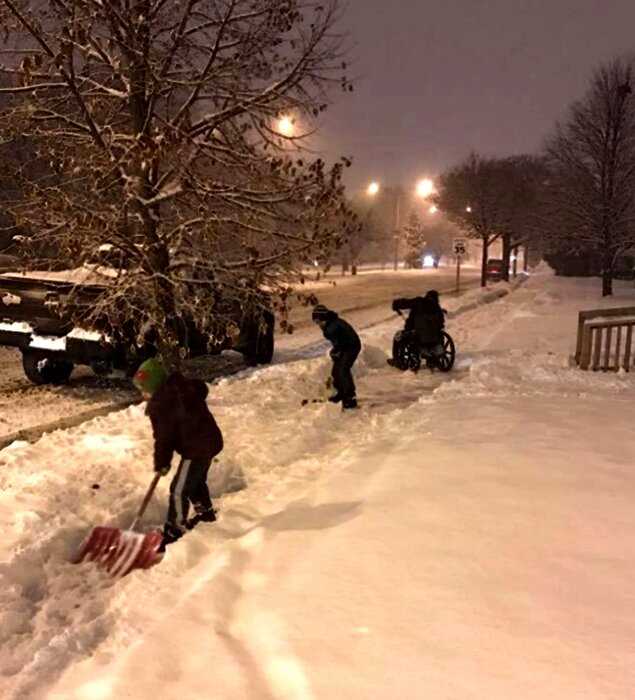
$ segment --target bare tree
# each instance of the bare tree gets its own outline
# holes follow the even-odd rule
[[[552,238],[556,238],[561,249],[576,253],[586,250],[602,257],[602,295],[611,295],[614,264],[618,256],[635,244],[635,213],[633,196],[635,192],[635,101],[632,95],[633,68],[629,61],[617,59],[600,67],[592,77],[588,91],[583,99],[573,104],[565,121],[557,126],[547,145],[547,156],[550,173],[549,199],[550,231]]]
[[[189,317],[210,333],[222,332],[227,299],[252,312],[265,306],[264,288],[286,308],[287,284],[307,261],[325,256],[342,244],[352,223],[340,183],[345,159],[330,168],[320,159],[309,158],[296,147],[326,105],[329,87],[352,89],[344,74],[341,39],[336,30],[339,0],[52,0],[48,2],[0,0],[0,18],[15,36],[13,58],[0,69],[17,83],[1,90],[23,97],[3,118],[8,131],[28,137],[49,169],[39,178],[22,177],[23,199],[12,208],[12,215],[32,232],[33,246],[44,240],[77,266],[91,261],[98,250],[107,248],[117,254],[117,276],[94,306],[82,312],[93,319],[106,317],[115,325],[133,319],[154,324],[164,353],[171,355],[178,337],[178,318]],[[296,124],[293,130],[278,128],[278,120],[285,115]]]
[[[503,232],[505,220],[504,207],[505,194],[502,175],[499,161],[482,157],[473,152],[466,160],[440,176],[435,202],[448,218],[470,237],[480,239],[482,243],[482,256],[481,285],[486,286],[486,272],[489,247]]]
[[[500,160],[499,165],[501,172],[501,187],[504,194],[501,204],[501,233],[503,264],[503,277],[508,281],[511,255],[515,252],[517,257],[519,246],[525,247],[525,260],[527,260],[527,250],[531,245],[538,246],[543,234],[545,212],[544,205],[548,182],[548,171],[543,158],[529,155],[519,155]]]
[[[544,213],[543,201],[547,175],[542,158],[526,155],[503,158],[485,158],[473,153],[461,164],[441,176],[436,202],[452,222],[472,238],[479,238],[482,243],[482,261],[481,284],[486,285],[486,268],[490,245],[499,238],[502,242],[503,256],[503,279],[508,280],[511,253],[522,245],[527,246],[541,236],[542,217]]]
[[[356,275],[358,266],[361,260],[376,249],[377,245],[381,245],[383,231],[380,220],[373,207],[363,206],[358,202],[353,202],[351,206],[356,215],[357,227],[350,231],[346,242],[341,249],[343,273],[349,266],[352,275]]]

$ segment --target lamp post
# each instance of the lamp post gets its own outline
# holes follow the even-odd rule
[[[401,199],[402,193],[401,188],[397,188],[396,192],[395,207],[395,221],[394,244],[394,270],[398,271],[399,255],[399,249],[401,225]]]

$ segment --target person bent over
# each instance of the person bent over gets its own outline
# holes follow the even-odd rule
[[[333,362],[332,375],[333,383],[336,393],[328,399],[335,404],[341,402],[344,409],[357,408],[356,391],[351,371],[361,349],[361,342],[358,335],[351,325],[341,318],[333,311],[322,305],[318,305],[313,308],[312,317],[313,321],[320,326],[324,336],[333,345],[330,355]]]
[[[146,413],[150,419],[154,438],[154,470],[164,476],[169,472],[175,451],[181,458],[171,483],[168,510],[163,532],[163,540],[160,550],[164,552],[165,546],[176,541],[187,531],[200,522],[213,522],[216,518],[207,484],[207,476],[212,460],[223,450],[223,438],[220,430],[206,403],[208,388],[202,380],[185,378],[179,371],[168,374],[159,360],[152,358],[142,363],[132,380],[147,402]],[[194,516],[188,519],[191,504],[194,510]]]

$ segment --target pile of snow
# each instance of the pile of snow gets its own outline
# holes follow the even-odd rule
[[[459,352],[457,367],[450,375],[398,373],[384,364],[398,319],[367,331],[356,371],[361,410],[346,413],[326,402],[300,407],[303,399],[326,397],[330,362],[325,354],[222,379],[210,387],[209,403],[224,433],[226,446],[209,479],[221,513],[218,523],[201,525],[170,549],[162,565],[112,584],[91,567],[67,564],[68,557],[92,524],[129,524],[152,475],[152,439],[141,406],[45,437],[34,445],[16,444],[0,452],[0,522],[4,536],[0,551],[0,695],[6,699],[175,698],[191,697],[316,699],[321,698],[586,698],[629,697],[635,682],[631,583],[635,575],[635,442],[628,408],[635,381],[631,376],[584,373],[569,365],[579,308],[598,303],[586,282],[539,274],[497,303],[477,307],[448,322]],[[157,528],[162,521],[169,482],[163,479],[143,525]],[[632,302],[635,291],[619,291]]]

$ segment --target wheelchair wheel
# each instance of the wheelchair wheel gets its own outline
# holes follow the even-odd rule
[[[414,343],[406,341],[399,346],[396,359],[396,366],[397,366],[404,371],[409,370],[416,372],[420,369],[421,363],[421,356],[418,346]]]
[[[454,365],[455,359],[455,346],[453,340],[449,334],[442,330],[442,338],[443,352],[435,359],[435,363],[438,369],[443,372],[449,372]]]

